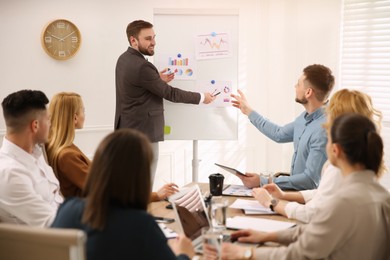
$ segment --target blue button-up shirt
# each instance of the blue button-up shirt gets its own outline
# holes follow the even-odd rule
[[[310,114],[304,112],[292,122],[284,126],[278,126],[254,111],[250,113],[249,118],[252,124],[261,132],[266,136],[276,142],[281,143],[293,142],[294,146],[294,152],[291,164],[291,176],[281,176],[273,179],[273,182],[278,185],[281,189],[294,190],[300,190],[313,189],[317,188],[320,180],[321,170],[324,163],[327,159],[326,152],[326,148],[327,138],[325,129],[322,126],[326,120],[323,107]],[[261,176],[260,180],[262,185],[267,184],[269,179]]]

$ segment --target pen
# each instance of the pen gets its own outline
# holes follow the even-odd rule
[[[219,92],[213,95],[214,97],[220,94],[222,92]]]

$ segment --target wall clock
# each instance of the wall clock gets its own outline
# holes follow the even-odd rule
[[[64,19],[58,19],[49,23],[44,29],[42,33],[41,40],[43,48],[48,55],[55,59],[60,60],[66,60],[72,57],[77,53],[80,48],[81,44],[81,34],[79,30],[76,25],[69,21]]]

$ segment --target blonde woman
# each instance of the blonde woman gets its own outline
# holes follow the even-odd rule
[[[331,196],[341,188],[342,176],[340,169],[334,166],[328,160],[323,167],[321,177],[321,181],[318,188],[313,190],[306,190],[295,192],[284,192],[276,184],[269,184],[257,189],[253,190],[254,197],[263,205],[267,207],[272,204],[273,209],[280,214],[300,221],[306,223],[310,222],[311,220],[318,211],[318,207],[326,201]],[[378,129],[380,129],[382,114],[374,108],[370,97],[366,94],[355,90],[342,89],[335,93],[331,99],[329,104],[326,109],[328,127],[334,119],[340,115],[348,113],[357,113],[371,119],[376,125]],[[377,176],[380,177],[384,171],[383,161]]]
[[[85,154],[74,144],[75,130],[83,128],[85,119],[85,111],[82,99],[79,94],[70,92],[62,92],[55,95],[52,99],[49,106],[49,112],[51,116],[51,126],[49,134],[49,141],[46,146],[49,164],[51,165],[60,183],[60,190],[64,197],[81,196],[83,187],[90,167],[91,162]]]
[[[82,192],[91,163],[87,156],[74,144],[75,130],[83,128],[85,119],[85,108],[81,96],[73,92],[62,92],[55,95],[52,99],[49,106],[49,112],[51,116],[51,128],[49,134],[49,141],[46,146],[49,164],[51,165],[60,183],[61,194],[65,197],[78,197],[82,196]],[[168,183],[156,192],[152,192],[151,197],[151,201],[156,201],[161,200],[177,192],[177,185],[173,183]]]

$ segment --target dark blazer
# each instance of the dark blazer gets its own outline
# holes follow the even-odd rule
[[[200,93],[186,91],[170,86],[162,80],[156,67],[145,59],[142,54],[133,48],[129,47],[118,59],[116,66],[116,104],[115,121],[114,125],[115,129],[124,128],[133,128],[142,132],[148,136],[151,142],[164,141],[164,114],[163,99],[180,103],[199,104],[200,100]]]
[[[119,206],[111,203],[104,230],[95,230],[82,223],[82,217],[85,206],[85,200],[78,198],[72,198],[66,200],[59,208],[55,219],[51,227],[60,228],[74,228],[82,230],[87,234],[86,252],[88,260],[127,259],[147,260],[151,259],[172,260],[189,260],[188,256],[183,254],[176,256],[167,243],[167,240],[160,228],[155,221],[153,217],[143,210],[133,209]]]

